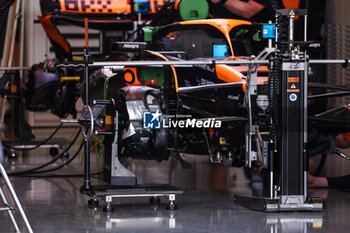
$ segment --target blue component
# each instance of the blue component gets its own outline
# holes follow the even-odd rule
[[[213,47],[213,57],[216,58],[224,58],[228,56],[228,46],[225,44],[214,44]]]
[[[276,28],[274,24],[263,24],[262,29],[262,38],[265,39],[275,39]]]
[[[134,0],[134,12],[137,13],[148,13],[149,9],[149,2],[146,0]]]

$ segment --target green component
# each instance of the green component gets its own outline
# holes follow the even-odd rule
[[[106,164],[105,163],[104,167],[106,170],[111,171],[111,169],[110,165]]]
[[[154,79],[152,80],[156,79],[157,81],[157,86],[162,86],[164,83],[164,70],[163,68],[153,67],[142,67],[141,69],[141,73],[143,81],[146,82],[149,80]]]
[[[209,11],[209,6],[206,0],[195,0],[197,1],[189,0],[182,0],[179,4],[179,12],[180,16],[184,21],[191,20],[195,20],[206,19],[208,15]]]
[[[152,41],[153,35],[153,27],[143,27],[142,29],[144,33],[144,41]]]
[[[258,32],[256,32],[253,36],[253,38],[252,36],[253,41],[257,41],[260,42],[261,41],[260,37],[260,33]]]
[[[153,34],[157,32],[159,29],[159,27],[152,27],[146,26],[142,28],[142,29],[144,33],[144,41],[149,42],[147,41],[152,41],[153,37]]]

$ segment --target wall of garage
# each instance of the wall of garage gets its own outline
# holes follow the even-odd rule
[[[327,47],[327,58],[335,58],[339,59],[350,58],[350,17],[349,13],[350,5],[350,0],[327,0],[326,15],[326,25]],[[350,87],[350,66],[344,69],[341,65],[328,65],[327,70],[327,82],[342,85]],[[350,102],[350,96],[346,97],[333,99],[332,102],[335,106],[343,105]]]
[[[46,35],[37,17],[37,16],[41,15],[39,0],[26,0],[25,13],[26,24],[25,27],[25,65],[30,66],[42,62],[47,58],[54,58],[55,56],[49,40]],[[61,24],[57,26],[61,32],[67,39],[70,43],[75,55],[83,54],[84,38],[84,29],[82,28],[70,25]],[[42,112],[38,113],[28,112],[28,120],[31,125],[35,127],[42,127],[55,126],[59,124],[59,118],[49,112]],[[100,42],[99,37],[99,31],[95,30],[89,30],[90,35],[89,44],[91,53],[98,51]],[[79,101],[77,110],[82,109],[82,105]]]

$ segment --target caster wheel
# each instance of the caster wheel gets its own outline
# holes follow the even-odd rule
[[[17,155],[14,151],[10,151],[9,155],[8,153],[8,158],[11,159],[17,159]]]
[[[110,206],[107,206],[103,208],[103,212],[105,212],[109,213],[114,212],[114,208]]]
[[[57,156],[58,154],[58,149],[55,147],[53,147],[49,149],[49,154],[52,156]]]
[[[165,208],[168,210],[177,210],[177,205],[175,203],[171,203]]]
[[[88,206],[91,207],[98,207],[99,203],[99,200],[95,199],[92,199],[88,200]]]
[[[68,159],[69,159],[70,155],[70,154],[66,152],[63,154],[63,158]]]
[[[159,204],[161,201],[159,197],[158,196],[156,197],[151,197],[149,200],[150,204]]]

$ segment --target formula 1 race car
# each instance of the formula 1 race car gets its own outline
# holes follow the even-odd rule
[[[235,166],[241,166],[244,159],[244,130],[247,119],[243,101],[245,94],[245,81],[249,66],[243,65],[233,66],[216,64],[200,65],[193,66],[157,67],[152,66],[140,67],[127,66],[114,78],[124,80],[126,87],[113,87],[112,96],[117,102],[119,117],[120,121],[125,123],[120,125],[120,155],[144,159],[166,160],[174,149],[183,152],[197,154],[210,154],[212,162],[220,162],[224,160],[231,160]],[[213,19],[182,22],[168,25],[158,29],[150,43],[115,43],[113,47],[117,53],[132,45],[145,46],[158,51],[144,50],[139,52],[137,57],[144,61],[156,60],[175,61],[199,61],[213,58],[217,61],[240,59],[235,54],[246,54],[247,46],[241,46],[245,38],[252,36],[251,23],[247,21],[223,19]],[[162,125],[156,130],[149,130],[143,123],[145,110],[162,114]],[[258,77],[259,93],[263,94],[264,85],[268,81],[268,66],[260,66],[258,70]],[[266,106],[261,109],[257,110],[255,115],[259,122],[261,129],[268,130]],[[196,119],[200,119],[204,127],[196,128]],[[263,95],[261,103],[267,100],[267,96]]]
[[[138,159],[167,160],[172,153],[181,161],[184,167],[190,166],[182,160],[178,152],[197,154],[209,154],[212,163],[230,161],[233,166],[251,166],[254,160],[265,160],[263,141],[267,142],[270,129],[270,116],[268,90],[268,82],[271,69],[263,64],[256,69],[256,92],[251,105],[251,119],[258,131],[253,138],[252,148],[256,151],[256,155],[251,159],[246,158],[246,136],[249,110],[245,101],[247,76],[250,69],[248,65],[240,64],[233,65],[217,64],[219,60],[252,59],[243,55],[251,46],[242,46],[244,38],[250,38],[253,33],[249,29],[255,28],[250,22],[237,20],[208,20],[190,21],[172,24],[159,28],[150,43],[116,43],[112,46],[116,52],[126,52],[137,51],[137,55],[131,55],[141,61],[190,61],[194,63],[200,62],[196,65],[178,65],[166,67],[149,66],[126,66],[115,75],[107,81],[109,87],[106,96],[115,100],[119,119],[118,132],[119,146],[118,155]],[[314,136],[310,137],[309,155],[313,156],[321,151],[334,151],[334,143],[329,142],[329,133],[333,138],[337,134],[348,131],[349,127],[336,127],[333,121],[333,132],[326,131],[321,122],[324,118],[310,116],[310,131]],[[146,121],[145,111],[162,114],[162,120],[154,115],[155,119],[160,120],[160,125],[155,126]],[[212,59],[216,64],[201,65],[200,61]],[[198,118],[203,122],[203,126],[197,128],[196,122]],[[113,140],[106,137],[106,144],[111,144]],[[240,46],[234,47],[236,41],[240,41]],[[236,39],[237,34],[242,37],[241,41]],[[241,53],[242,57],[232,55]],[[345,117],[339,121],[346,122]],[[152,48],[158,51],[146,50]],[[162,51],[158,48],[168,48]],[[295,86],[291,88],[299,89]],[[218,126],[214,126],[219,121]]]

